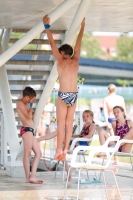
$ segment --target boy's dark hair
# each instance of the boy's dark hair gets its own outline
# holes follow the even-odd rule
[[[25,89],[23,91],[23,97],[27,96],[32,97],[36,97],[36,93],[34,89],[30,87],[25,87]]]
[[[59,48],[59,52],[63,51],[64,53],[65,51],[65,54],[70,56],[70,58],[73,54],[73,49],[71,45],[68,44],[64,44]]]

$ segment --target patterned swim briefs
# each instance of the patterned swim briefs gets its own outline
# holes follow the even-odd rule
[[[20,130],[20,133],[21,137],[24,133],[28,132],[32,132],[34,137],[34,129],[30,127],[22,127]]]
[[[60,92],[59,90],[58,95],[66,105],[67,106],[72,106],[76,103],[78,92]]]

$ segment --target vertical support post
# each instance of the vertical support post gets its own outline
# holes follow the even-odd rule
[[[1,161],[0,159],[1,163],[0,163],[3,167],[4,163],[4,120],[2,112],[1,115]]]
[[[50,158],[54,158],[54,138],[50,140]],[[54,126],[55,126],[53,123],[50,125],[50,132],[56,131],[55,130]],[[55,116],[55,112],[50,112],[50,120],[51,122],[54,116]]]
[[[18,150],[20,145],[19,144],[17,133],[17,131],[15,121],[14,112],[13,110],[11,97],[10,93],[9,84],[7,76],[7,74],[6,69],[4,64],[1,68],[0,66],[0,85],[1,101],[3,113],[4,119],[4,123],[6,127],[5,137],[8,138],[9,148],[10,146],[11,161],[15,161],[17,153]],[[2,45],[6,50],[6,46],[8,43],[9,38],[10,34],[10,30],[6,30],[5,35],[5,37],[3,41],[3,45],[0,44],[0,53],[2,53]]]
[[[4,29],[2,29],[0,36],[0,43],[1,41],[4,33]]]
[[[1,146],[0,144],[1,148],[1,154],[0,163],[3,167],[4,168],[5,168],[7,161],[7,140],[5,132],[6,131],[4,119],[3,113],[1,113],[1,135],[0,133],[1,139]]]
[[[5,52],[7,49],[10,35],[11,31],[11,29],[6,29],[5,32],[4,37],[2,43],[2,52]]]
[[[82,130],[83,124],[83,117],[82,116],[83,112],[81,111],[79,112],[80,124],[80,132]]]
[[[79,121],[80,117],[79,115],[80,115],[79,111],[76,111],[75,114],[75,123],[77,126],[77,130],[76,128],[75,134],[79,134],[80,132],[80,119]]]
[[[7,137],[7,132],[6,125],[4,119],[4,118],[3,116],[4,128],[3,137],[4,141],[3,145],[4,149],[3,148],[4,156],[4,167],[5,169],[8,159],[7,160],[8,153],[8,148],[7,143],[7,139],[6,135]]]

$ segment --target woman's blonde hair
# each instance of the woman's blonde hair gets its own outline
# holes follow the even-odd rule
[[[115,106],[114,108],[113,106],[113,110],[117,108],[121,110],[124,114],[124,118],[126,119],[125,111],[123,107],[119,106]]]
[[[90,110],[85,110],[82,115],[83,118],[84,113],[85,113],[89,114],[92,118],[92,122],[94,123],[93,119],[94,121],[94,113]]]

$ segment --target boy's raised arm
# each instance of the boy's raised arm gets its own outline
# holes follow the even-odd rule
[[[49,42],[53,52],[54,56],[58,62],[60,62],[62,57],[61,56],[57,47],[54,41],[53,37],[49,28],[47,27],[51,27],[49,25],[50,21],[50,17],[49,19],[48,15],[45,15],[43,19],[43,21],[45,28],[48,38]]]
[[[78,60],[79,60],[80,56],[81,43],[84,31],[85,23],[85,18],[84,18],[81,24],[81,27],[77,38],[74,50],[74,54],[73,57],[74,58]]]

